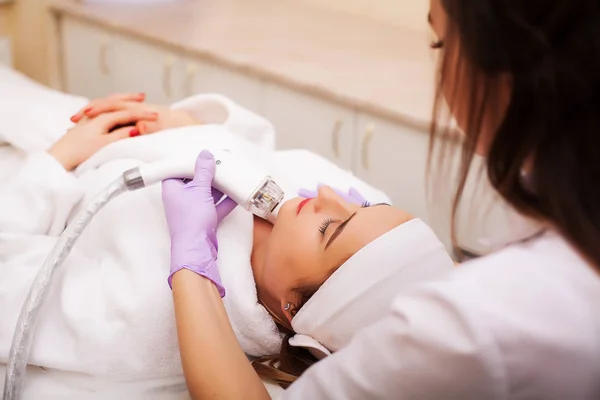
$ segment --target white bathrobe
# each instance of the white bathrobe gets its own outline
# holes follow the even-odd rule
[[[27,378],[55,371],[64,372],[62,394],[82,398],[82,393],[100,393],[117,398],[165,398],[169,392],[166,388],[182,388],[183,379],[178,351],[170,290],[166,282],[169,266],[169,239],[160,197],[160,185],[126,194],[109,203],[95,218],[79,240],[65,264],[56,274],[36,327],[30,363],[45,368],[30,372]],[[43,150],[61,135],[48,131],[18,131],[27,125],[21,121],[12,128],[6,120],[0,123],[0,135],[14,147],[2,149],[0,207],[0,361],[6,361],[16,320],[33,278],[64,227],[98,192],[125,170],[141,163],[176,156],[196,154],[203,148],[232,147],[252,155],[267,168],[288,193],[323,182],[342,188],[355,186],[374,201],[388,201],[385,196],[322,158],[305,151],[274,152],[274,132],[268,122],[219,96],[198,96],[176,105],[194,113],[198,119],[215,124],[178,129],[119,142],[102,150],[72,173],[68,173]],[[228,294],[224,301],[236,335],[245,352],[254,356],[277,353],[281,344],[281,337],[265,309],[258,304],[250,263],[253,218],[239,207],[224,220],[218,231],[220,248],[219,267]],[[40,398],[40,390],[47,395],[49,388],[27,381],[25,398]],[[73,110],[69,108],[63,113],[65,120]]]

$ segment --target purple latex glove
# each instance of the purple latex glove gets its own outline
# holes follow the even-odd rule
[[[353,204],[361,205],[366,205],[370,204],[355,188],[351,187],[347,193],[335,188],[332,188],[336,193],[346,201]],[[300,189],[298,193],[299,197],[310,198],[316,198],[318,194],[318,189],[321,187],[327,185],[320,183],[315,191],[306,189]]]
[[[170,288],[173,275],[182,269],[188,269],[214,282],[218,289],[221,297],[225,297],[225,290],[221,283],[217,262],[218,246],[216,232],[218,223],[236,207],[235,201],[227,198],[217,205],[214,204],[222,198],[223,194],[215,190],[211,186],[215,170],[215,158],[209,151],[203,151],[197,159],[195,169],[195,178],[187,183],[179,179],[173,179],[165,180],[162,185],[163,190],[162,197],[171,238],[171,267],[168,281]]]

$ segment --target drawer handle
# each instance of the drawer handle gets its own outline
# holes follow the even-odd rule
[[[193,86],[194,86],[195,77],[197,70],[196,66],[191,64],[187,66],[186,76],[185,89],[186,97],[188,97],[192,96],[194,90]]]
[[[365,170],[369,170],[370,166],[369,152],[370,144],[374,135],[375,125],[371,123],[367,127],[362,143],[362,165]]]
[[[109,42],[108,40],[104,40],[101,44],[99,50],[99,59],[100,69],[103,76],[108,76],[110,73],[110,69],[109,67],[107,58],[109,46]]]
[[[335,122],[333,129],[332,136],[332,150],[336,158],[340,158],[339,141],[339,137],[341,130],[343,126],[343,122],[341,119],[337,119]]]
[[[163,71],[163,91],[164,95],[168,98],[171,98],[172,93],[171,84],[172,66],[173,68],[174,60],[170,57],[166,59]]]

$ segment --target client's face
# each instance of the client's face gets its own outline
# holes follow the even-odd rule
[[[260,282],[263,290],[267,292],[270,298],[277,300],[283,309],[286,303],[293,305],[283,313],[290,320],[295,310],[300,307],[307,293],[314,293],[324,281],[357,251],[388,231],[411,219],[411,215],[385,204],[366,206],[359,206],[347,202],[328,187],[321,187],[315,199],[296,198],[285,203],[282,207],[268,241]]]

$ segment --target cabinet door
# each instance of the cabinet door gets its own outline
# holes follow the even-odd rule
[[[64,60],[64,80],[67,92],[91,98],[103,97],[113,92],[113,77],[115,70],[112,51],[113,38],[110,33],[90,24],[66,17],[62,19],[61,36]]]
[[[426,201],[426,189],[425,180],[428,145],[428,136],[426,132],[420,131],[363,114],[359,114],[357,120],[357,142],[355,146],[354,161],[354,171],[357,176],[385,192],[392,200],[395,206],[427,221],[428,217]]]
[[[422,219],[430,225],[449,249],[451,248],[450,223],[451,208],[456,183],[458,158],[454,157],[443,172],[439,181],[433,173],[431,179],[432,186],[428,195],[426,174],[429,136],[427,132],[416,130],[363,114],[358,116],[357,143],[355,147],[354,170],[356,175],[382,190],[391,197],[394,205]],[[489,183],[483,170],[484,160],[476,156],[458,211],[456,225],[457,245],[468,252],[478,255],[486,254],[498,249],[510,242],[528,236],[535,231],[536,227],[513,211],[496,193]],[[435,170],[437,166],[435,157],[431,168]],[[451,158],[454,148],[448,150]]]
[[[184,64],[183,59],[177,52],[128,36],[120,35],[115,38],[114,49],[115,78],[114,89],[118,92],[145,92],[148,103],[167,105],[181,99],[185,95],[183,86],[184,80]]]
[[[221,94],[231,99],[238,104],[246,108],[259,114],[262,114],[262,100],[263,82],[259,79],[249,76],[243,75],[232,70],[199,60],[190,60],[187,66],[186,76],[188,81],[185,85],[186,89],[186,97],[196,94],[203,93],[210,93]]]
[[[307,149],[327,158],[346,170],[351,168],[355,128],[355,115],[354,111],[313,97],[295,92],[276,85],[265,85],[265,102],[264,115],[275,127],[277,135],[276,144],[278,149]]]

